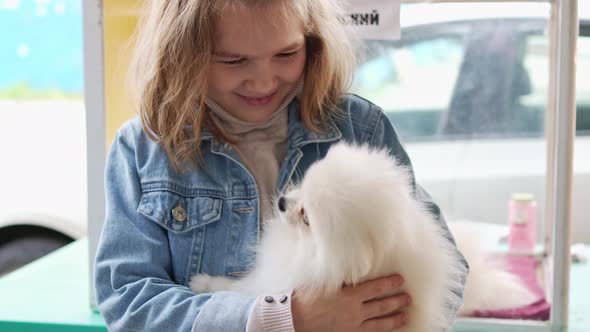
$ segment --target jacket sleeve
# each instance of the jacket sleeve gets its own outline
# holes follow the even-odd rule
[[[106,219],[99,243],[95,265],[95,285],[98,307],[110,331],[245,331],[248,314],[254,302],[254,297],[233,292],[221,292],[210,294],[195,294],[187,287],[172,282],[171,259],[166,231],[154,223],[146,221],[137,211],[141,196],[140,182],[137,170],[134,147],[119,133],[110,151],[106,167],[105,181],[106,191]]]
[[[439,222],[441,227],[447,238],[453,245],[456,250],[457,255],[463,263],[464,269],[461,279],[461,288],[452,289],[462,299],[466,280],[469,269],[469,265],[459,250],[457,250],[455,241],[447,225],[443,215],[438,205],[433,200],[426,190],[416,183],[410,158],[401,144],[393,126],[387,117],[379,110],[379,117],[376,123],[375,129],[370,140],[370,145],[375,147],[386,148],[390,151],[391,155],[395,157],[401,165],[408,167],[411,174],[411,183],[413,187],[416,198],[425,204]],[[459,306],[451,308],[455,316],[459,309]]]

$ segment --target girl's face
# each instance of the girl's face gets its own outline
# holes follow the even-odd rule
[[[266,10],[250,10],[238,13],[231,11],[223,14],[217,24],[213,58],[208,77],[208,96],[230,113],[240,119],[252,122],[262,122],[277,110],[284,98],[296,88],[303,74],[306,60],[305,37],[302,24],[294,19],[280,19],[281,15],[272,7]]]

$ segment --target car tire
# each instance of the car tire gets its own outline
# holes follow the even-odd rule
[[[0,276],[4,275],[17,269],[69,243],[66,239],[44,235],[31,235],[11,240],[0,245]]]

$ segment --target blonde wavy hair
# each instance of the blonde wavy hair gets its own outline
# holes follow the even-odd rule
[[[335,0],[180,0],[174,1],[146,0],[135,37],[135,44],[127,82],[133,103],[139,112],[144,129],[151,139],[162,144],[174,168],[185,169],[188,164],[198,165],[201,161],[200,137],[205,127],[210,127],[213,134],[219,138],[219,132],[210,123],[206,104],[208,71],[215,45],[215,25],[222,14],[229,10],[263,10],[273,4],[281,3],[281,15],[276,19],[299,19],[303,25],[306,39],[307,57],[304,73],[304,89],[300,99],[302,120],[307,127],[320,132],[337,111],[337,104],[350,86],[356,58],[349,35],[340,20],[342,11]]]

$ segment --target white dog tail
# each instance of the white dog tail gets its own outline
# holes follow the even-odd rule
[[[476,310],[491,310],[519,308],[532,303],[536,300],[536,296],[524,285],[518,277],[508,272],[505,266],[498,260],[487,254],[481,244],[481,235],[462,223],[448,223],[459,249],[469,264],[470,270],[465,287],[463,305],[459,311],[459,315],[467,315]]]

